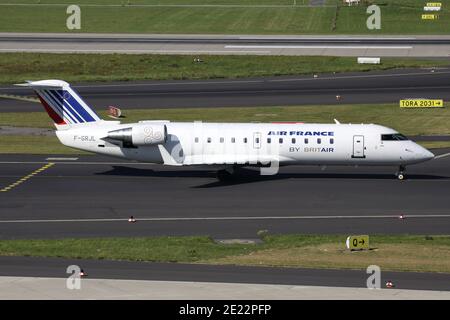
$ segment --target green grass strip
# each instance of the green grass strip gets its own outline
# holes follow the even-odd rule
[[[219,244],[207,236],[173,237],[117,238],[68,239],[38,240],[0,240],[0,256],[29,256],[92,259],[191,263],[232,264],[268,266],[355,269],[364,269],[371,264],[376,264],[385,270],[432,272],[450,272],[450,236],[375,235],[371,236],[370,242],[371,250],[359,252],[351,252],[345,249],[346,235],[261,235],[263,244]]]
[[[195,63],[192,55],[137,55],[115,54],[57,54],[35,53],[0,53],[0,83],[7,84],[19,83],[26,80],[59,79],[70,82],[91,81],[122,81],[145,80],[193,79],[233,78],[309,74],[354,71],[360,71],[383,70],[397,68],[413,68],[450,66],[449,60],[436,60],[401,58],[383,58],[381,65],[371,65],[357,64],[357,59],[350,57],[259,56],[199,56],[203,62]]]

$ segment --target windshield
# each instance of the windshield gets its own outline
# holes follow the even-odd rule
[[[395,133],[393,134],[382,134],[381,136],[381,140],[384,141],[400,141],[409,140],[407,137],[399,133]]]

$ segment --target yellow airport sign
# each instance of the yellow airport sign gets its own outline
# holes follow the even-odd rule
[[[403,108],[440,108],[444,107],[444,101],[441,99],[402,99],[404,100],[400,100],[400,107]]]
[[[355,235],[353,236],[349,236],[346,241],[346,245],[347,249],[354,250],[358,250],[369,249],[369,235]]]
[[[442,7],[442,3],[438,2],[429,2],[431,3],[427,3],[426,6],[427,7]]]
[[[434,20],[438,19],[438,15],[436,14],[422,14],[422,20]]]

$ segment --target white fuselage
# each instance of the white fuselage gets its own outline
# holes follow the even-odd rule
[[[418,163],[431,159],[435,156],[424,148],[409,140],[390,140],[391,136],[399,133],[394,130],[380,125],[330,124],[272,123],[207,123],[193,122],[189,123],[160,121],[144,121],[133,124],[121,124],[116,121],[102,121],[89,124],[71,126],[68,130],[58,130],[57,135],[61,142],[66,146],[101,154],[152,163],[171,165],[255,165],[276,161],[281,165],[295,164],[308,165],[398,165],[402,166]],[[150,134],[150,138],[145,136],[132,138],[143,142],[138,146],[111,139],[111,132],[130,128],[134,129],[140,128],[141,135]],[[153,143],[152,136],[156,131],[156,126],[164,126],[167,134],[163,142]],[[382,134],[389,138],[382,140]]]

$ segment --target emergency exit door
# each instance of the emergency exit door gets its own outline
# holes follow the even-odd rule
[[[365,158],[365,157],[364,148],[365,150],[364,143],[364,136],[360,135],[355,135],[353,138],[353,153],[352,158]]]

